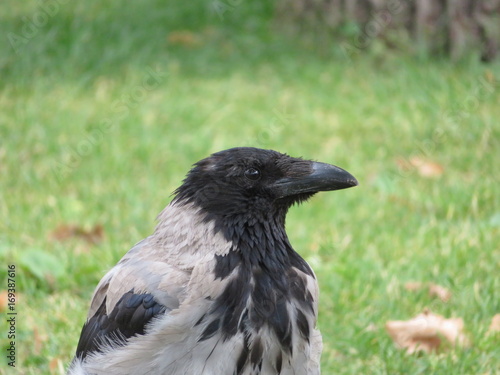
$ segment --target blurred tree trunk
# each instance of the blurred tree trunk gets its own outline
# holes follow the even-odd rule
[[[484,61],[491,61],[497,56],[500,46],[500,0],[279,0],[278,5],[278,19],[299,32],[308,31],[321,32],[331,40],[338,36],[349,39],[349,30],[352,30],[352,25],[357,25],[357,33],[352,38],[350,47],[356,49],[367,48],[373,40],[381,40],[390,47],[397,47],[400,39],[406,40],[411,48],[426,52],[430,54],[445,53],[454,59],[472,51],[478,51]]]

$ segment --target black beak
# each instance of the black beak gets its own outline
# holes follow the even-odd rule
[[[348,172],[336,166],[324,163],[316,162],[312,162],[312,173],[303,176],[285,177],[277,181],[272,189],[277,192],[278,198],[282,198],[304,193],[314,193],[322,191],[327,191],[338,190],[353,187],[358,185],[358,181]]]

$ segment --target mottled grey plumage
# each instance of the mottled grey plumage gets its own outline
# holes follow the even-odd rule
[[[251,148],[236,148],[217,153],[195,164],[175,194],[175,198],[158,217],[159,222],[154,233],[136,245],[105,275],[96,288],[69,375],[130,375],[134,374],[189,375],[314,375],[320,373],[319,360],[322,346],[320,333],[316,328],[318,293],[317,281],[310,267],[292,248],[285,232],[285,217],[290,205],[307,199],[318,191],[335,190],[354,186],[358,183],[349,173],[335,166],[290,157],[274,151]]]

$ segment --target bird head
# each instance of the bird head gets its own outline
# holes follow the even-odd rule
[[[289,156],[275,151],[248,147],[240,147],[217,152],[195,164],[181,185],[176,191],[175,201],[184,201],[194,203],[209,215],[231,217],[243,215],[249,217],[280,213],[284,215],[290,206],[303,201],[320,191],[339,190],[355,186],[359,183],[350,173],[336,166]]]

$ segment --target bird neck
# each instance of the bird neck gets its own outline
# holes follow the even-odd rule
[[[248,261],[261,261],[272,253],[277,252],[283,255],[292,248],[285,230],[285,212],[265,212],[267,213],[234,215],[227,217],[223,217],[216,220],[215,228],[220,230],[227,240],[233,244],[234,250],[242,252],[244,256],[248,256]]]
[[[291,267],[295,267],[307,274],[313,274],[306,262],[293,250],[285,230],[286,208],[262,211],[243,210],[229,214],[210,213],[190,202],[174,201],[158,217],[159,222],[150,240],[162,247],[162,252],[165,256],[189,260],[194,256],[200,256],[212,253],[216,259],[216,275],[224,280],[235,268],[240,267],[250,270],[260,270],[271,273],[283,272]]]
[[[220,222],[215,225],[215,229],[220,231],[231,244],[231,250],[226,254],[216,255],[216,277],[223,279],[231,274],[234,269],[238,267],[253,271],[269,273],[283,273],[292,267],[296,268],[307,274],[312,274],[310,267],[294,250],[291,245],[285,230],[285,220],[286,212],[269,212],[268,215],[250,218],[232,217],[220,218]]]

